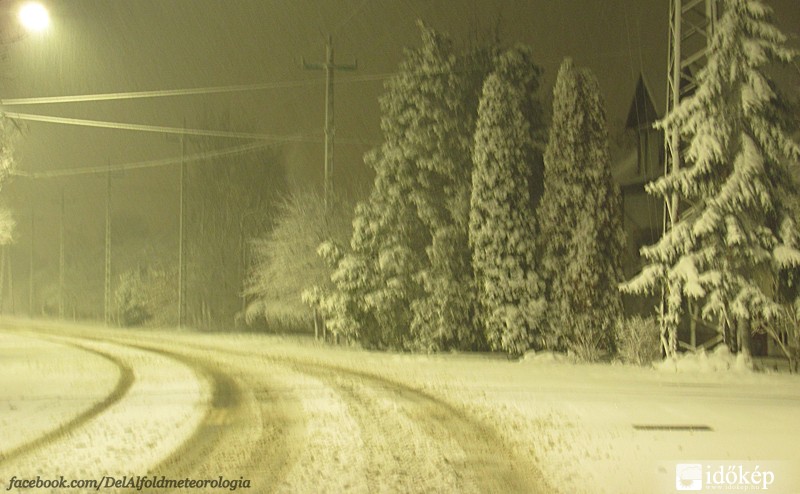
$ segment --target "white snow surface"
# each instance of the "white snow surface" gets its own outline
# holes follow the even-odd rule
[[[82,340],[80,346],[112,356],[132,369],[134,378],[131,386],[119,400],[75,430],[25,454],[13,456],[1,465],[0,478],[5,485],[11,476],[26,479],[64,477],[68,479],[100,479],[105,475],[118,477],[145,472],[171,453],[190,436],[204,416],[209,399],[208,384],[185,365],[162,355],[106,343]],[[0,366],[3,394],[11,389],[7,383],[17,383],[8,407],[0,406],[0,430],[14,440],[1,448],[6,451],[56,429],[106,398],[116,385],[120,372],[111,362],[95,354],[53,341],[26,338],[1,332],[2,342],[11,344],[0,355],[14,354],[17,362]],[[16,412],[27,407],[29,414],[22,416]],[[15,489],[10,492],[30,492],[30,489]]]
[[[707,365],[697,364],[693,370],[687,358],[680,372],[606,364],[572,364],[558,354],[529,355],[521,361],[510,361],[498,356],[461,354],[431,355],[387,354],[296,343],[290,339],[244,335],[220,344],[234,348],[259,348],[360,370],[392,379],[444,398],[496,428],[520,457],[531,459],[542,471],[548,491],[570,493],[613,493],[674,492],[675,464],[696,461],[777,461],[800,493],[800,454],[797,447],[800,434],[795,426],[800,407],[800,379],[795,375],[747,373],[736,369],[736,361],[719,354],[697,358]],[[712,431],[636,431],[633,425],[707,425]]]
[[[43,340],[4,333],[0,333],[0,439],[0,455],[10,451],[30,440],[57,428],[107,396],[113,389],[119,376],[118,369],[110,362],[97,355],[86,352],[73,347]]]
[[[800,377],[786,374],[761,374],[736,370],[736,359],[720,351],[649,369],[613,364],[573,364],[559,354],[532,354],[519,361],[488,354],[419,355],[370,352],[354,348],[332,347],[303,339],[261,335],[212,334],[114,330],[132,339],[170,341],[177,346],[195,345],[221,352],[242,352],[312,363],[322,369],[343,368],[396,382],[452,404],[453,408],[488,425],[523,460],[539,469],[545,492],[596,493],[675,492],[675,464],[711,461],[764,462],[765,468],[777,467],[776,475],[792,490],[771,492],[800,492],[800,456],[796,423],[800,406]],[[429,492],[442,485],[457,485],[459,492],[481,492],[469,471],[452,470],[464,456],[458,445],[406,413],[390,393],[344,376],[281,365],[280,360],[261,363],[259,369],[299,398],[304,429],[296,460],[276,489],[280,492]],[[101,416],[102,422],[64,444],[36,455],[36,465],[14,465],[14,474],[55,471],[86,475],[99,471],[121,475],[166,453],[169,448],[136,449],[140,439],[125,447],[109,440],[123,424],[136,420],[158,440],[174,446],[198,423],[205,388],[180,365],[152,361],[153,370],[171,364],[169,381],[161,371],[147,378],[150,385],[169,390],[175,406],[156,413],[126,415],[124,409]],[[387,423],[406,443],[394,450],[379,437]],[[707,426],[708,430],[642,430],[633,426],[689,426]],[[398,454],[414,467],[414,478],[403,478],[408,473],[395,468]],[[31,385],[31,397],[57,387]],[[0,424],[13,418],[0,406]],[[5,343],[20,341],[16,336],[1,334]],[[2,473],[4,483],[12,473],[5,464]],[[23,426],[32,437],[42,430]],[[51,399],[68,403],[67,393]],[[28,401],[18,388],[17,400]],[[36,343],[43,352],[49,343]]]

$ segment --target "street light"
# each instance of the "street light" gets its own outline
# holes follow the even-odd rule
[[[50,20],[47,9],[41,4],[37,2],[25,2],[20,8],[18,13],[19,21],[26,30],[36,33],[44,31],[49,25]]]

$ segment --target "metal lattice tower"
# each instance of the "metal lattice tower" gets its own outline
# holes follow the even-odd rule
[[[711,41],[717,26],[718,16],[718,0],[670,0],[670,17],[667,80],[666,115],[670,114],[682,100],[693,93],[697,87],[697,75],[707,62]],[[678,129],[670,128],[665,130],[665,175],[676,173],[681,169],[683,148]],[[665,197],[663,229],[664,233],[673,228],[678,220],[680,206],[677,194],[673,193],[670,197]],[[691,326],[691,341],[683,346],[696,349],[696,335],[694,322]],[[677,346],[677,333],[671,335],[669,345],[674,350]]]
[[[716,27],[717,17],[717,0],[670,0],[670,15],[666,115],[670,114],[685,97],[693,93],[697,86],[696,76],[706,63],[711,39]],[[681,167],[681,143],[677,129],[669,129],[665,134],[665,174],[677,172]],[[677,196],[674,195],[666,201],[664,231],[674,226],[678,216]]]

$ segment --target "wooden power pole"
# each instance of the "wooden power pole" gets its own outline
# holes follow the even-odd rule
[[[179,192],[179,241],[178,264],[178,327],[181,328],[185,325],[186,286],[185,253],[185,218],[186,202],[185,198],[186,190],[186,162],[185,158],[186,148],[186,135],[182,134],[180,139],[181,147],[180,177]],[[184,118],[184,130],[186,126]]]
[[[334,54],[332,36],[329,34],[326,46],[326,55],[325,62],[321,63],[307,63],[303,58],[302,62],[303,68],[307,70],[322,70],[325,72],[326,84],[326,91],[325,98],[326,102],[325,113],[325,129],[324,182],[324,198],[326,211],[330,208],[332,200],[334,187],[333,174],[334,152],[334,135],[335,131],[334,122],[334,71],[338,70],[349,71],[353,71],[357,69],[357,63],[342,65],[336,65],[334,59]]]
[[[59,241],[59,273],[58,296],[58,308],[59,318],[63,319],[65,314],[65,297],[64,293],[65,287],[65,205],[64,190],[62,185],[61,194],[61,211],[60,218]]]
[[[106,183],[106,200],[105,223],[105,268],[104,272],[105,276],[104,291],[104,322],[106,326],[110,325],[111,319],[111,228],[111,171],[109,162]]]

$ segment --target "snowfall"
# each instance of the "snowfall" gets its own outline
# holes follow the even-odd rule
[[[696,486],[680,483],[683,468],[699,468],[706,492],[745,489],[800,493],[800,377],[770,370],[756,373],[743,370],[728,353],[717,351],[647,368],[616,364],[576,364],[555,353],[530,354],[516,361],[492,354],[389,354],[318,343],[310,339],[252,334],[214,334],[185,331],[106,329],[84,325],[4,319],[0,325],[0,487],[11,492],[37,492],[11,487],[10,479],[91,479],[182,472],[193,478],[253,479],[249,492],[512,492],[615,493],[674,492]],[[241,392],[234,411],[222,411],[215,388],[224,374]],[[224,438],[208,442],[209,450],[187,451],[187,444],[198,445],[198,431],[222,431]],[[735,482],[716,482],[732,472],[738,476]],[[185,455],[192,468],[175,467]]]

